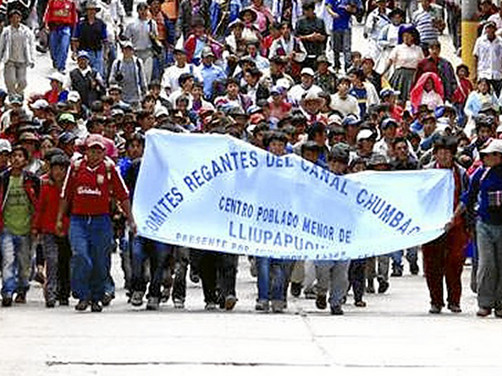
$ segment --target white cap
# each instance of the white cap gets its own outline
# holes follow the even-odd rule
[[[311,100],[316,100],[320,99],[316,92],[313,90],[309,90],[305,92],[302,98],[304,101]]]
[[[336,124],[341,125],[342,123],[342,118],[337,114],[332,114],[334,115],[330,115],[328,119],[328,124]]]
[[[281,79],[278,79],[275,86],[277,87],[281,87],[285,89],[285,90],[289,90],[290,86],[291,88],[291,83],[288,79],[284,78],[279,78]]]
[[[8,140],[4,139],[0,139],[0,153],[5,152],[9,152],[9,154],[12,150],[11,144]]]
[[[77,102],[81,100],[81,98],[80,94],[76,91],[71,91],[68,93],[67,100],[70,102]]]
[[[31,108],[35,110],[45,109],[49,107],[49,103],[44,99],[37,99],[31,106]]]
[[[162,116],[169,116],[168,110],[163,106],[162,106],[158,108],[154,111],[154,114],[155,118]]]
[[[492,139],[486,142],[487,147],[486,145],[481,151],[480,149],[480,153],[486,154],[497,153],[501,153],[502,155],[502,140],[500,139]]]
[[[315,74],[312,68],[306,67],[301,70],[301,75],[305,74],[309,75],[313,77]]]
[[[65,76],[59,72],[53,72],[49,77],[48,76],[49,80],[54,80],[60,82],[62,84],[64,84],[65,80]]]
[[[357,142],[368,139],[374,136],[374,134],[371,130],[367,129],[363,129],[358,132],[356,139]]]

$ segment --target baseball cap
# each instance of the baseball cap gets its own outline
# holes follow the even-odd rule
[[[305,75],[303,74],[309,75],[313,77],[315,74],[312,68],[306,67],[301,70],[301,75]]]
[[[386,156],[382,154],[376,153],[374,153],[371,157],[368,163],[369,166],[385,165],[389,165],[389,162]]]
[[[39,99],[35,101],[31,106],[32,109],[37,110],[45,109],[49,107],[49,103],[44,99]]]
[[[204,57],[202,58],[211,56],[213,57],[215,56],[211,48],[207,46],[202,49],[201,56]]]
[[[77,102],[81,100],[81,98],[80,94],[76,91],[71,91],[68,93],[67,100],[70,102]]]
[[[79,51],[77,55],[77,59],[84,58],[88,60],[90,60],[90,56],[89,55],[86,51],[82,50],[80,51]]]
[[[72,132],[64,132],[59,136],[58,140],[60,144],[68,144],[77,139],[77,136]]]
[[[371,139],[369,138],[374,138],[374,133],[369,129],[363,129],[358,132],[356,139],[357,142],[364,140]]]
[[[0,153],[8,152],[9,154],[12,150],[12,147],[10,142],[8,140],[4,139],[0,139]]]
[[[22,105],[23,103],[23,97],[19,95],[15,94],[11,94],[10,96],[9,94],[8,100],[9,104],[13,104]]]
[[[486,145],[482,150],[481,148],[480,153],[485,154],[497,153],[501,153],[502,155],[502,140],[498,139],[491,139],[484,145]]]
[[[73,114],[68,113],[64,113],[60,115],[58,121],[60,123],[76,123],[75,119],[73,115]]]
[[[52,74],[48,76],[48,79],[52,81],[57,81],[63,84],[65,80],[65,76],[62,73],[58,72],[53,72]]]
[[[103,150],[106,148],[105,143],[102,136],[98,134],[92,134],[87,137],[85,144],[88,148],[90,148],[94,146],[98,146],[102,148]]]
[[[39,138],[32,132],[26,132],[22,133],[19,139],[20,142],[29,141],[33,141],[38,142],[39,140]]]
[[[384,130],[392,126],[396,127],[396,128],[398,127],[398,123],[393,119],[391,118],[390,118],[383,120],[383,121],[381,125],[381,129]]]

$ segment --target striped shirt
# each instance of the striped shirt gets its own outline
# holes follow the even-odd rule
[[[433,24],[433,18],[430,12],[428,12],[422,9],[418,9],[413,15],[413,23],[416,27],[421,39],[421,44],[428,44],[437,41],[439,37],[439,32]]]

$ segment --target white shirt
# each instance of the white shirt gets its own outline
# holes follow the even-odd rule
[[[314,84],[309,88],[305,89],[301,84],[297,84],[292,87],[288,92],[288,100],[293,106],[298,107],[302,98],[305,93],[310,92],[317,94],[321,93],[323,90],[318,86]]]
[[[197,81],[202,82],[202,77],[199,70],[195,68],[192,64],[187,64],[182,68],[178,67],[176,64],[166,69],[162,79],[162,84],[161,82],[162,88],[170,87],[172,93],[177,90],[181,87],[178,82],[180,76],[184,73],[188,73],[192,74]]]
[[[360,109],[358,104],[358,100],[353,96],[349,95],[344,99],[340,98],[339,94],[335,93],[331,98],[330,108],[334,110],[339,111],[344,117],[349,114],[354,114],[360,117]]]
[[[477,66],[477,78],[482,78],[498,80],[502,79],[502,40],[500,37],[496,37],[493,41],[488,40],[487,35],[483,35],[477,39],[473,51],[473,55],[476,56],[478,61]]]

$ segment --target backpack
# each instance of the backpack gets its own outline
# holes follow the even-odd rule
[[[138,75],[139,81],[137,84],[140,86],[140,92],[141,90],[141,84],[142,70],[141,65],[138,58],[135,59],[138,72],[137,77]],[[120,72],[121,68],[122,60],[119,59],[117,62],[116,71],[116,73]]]

